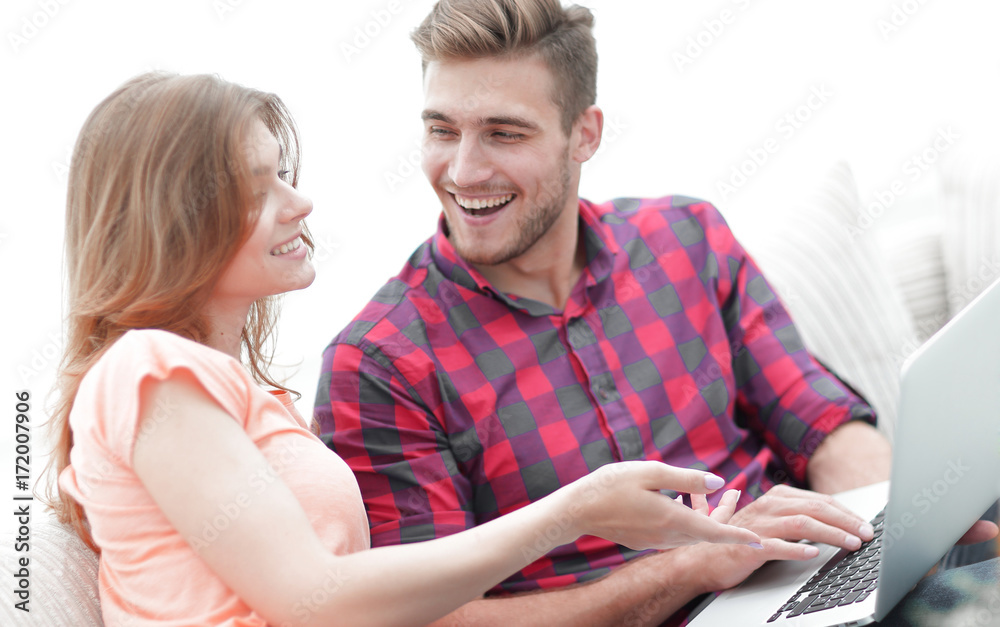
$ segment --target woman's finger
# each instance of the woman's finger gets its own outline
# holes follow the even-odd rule
[[[710,511],[706,495],[694,493],[690,495],[692,508],[696,512],[708,516],[710,515]]]
[[[735,512],[737,504],[741,494],[740,490],[728,490],[723,495],[715,509],[711,512],[710,517],[720,523],[728,523]]]
[[[697,493],[701,494],[710,493],[723,487],[725,483],[724,479],[713,474],[698,470],[677,468],[661,462],[635,462],[643,473],[643,487],[649,490],[673,490],[677,492],[692,494]]]
[[[672,522],[673,530],[678,531],[698,540],[716,543],[741,544],[751,545],[756,548],[761,546],[761,539],[756,533],[744,528],[718,522],[696,512],[684,511],[674,518]]]

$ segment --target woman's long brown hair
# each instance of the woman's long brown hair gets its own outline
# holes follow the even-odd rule
[[[208,330],[203,310],[220,275],[251,232],[257,216],[243,152],[253,121],[262,120],[282,147],[281,169],[291,170],[292,184],[297,185],[299,154],[297,130],[286,108],[276,96],[229,83],[210,75],[182,76],[151,72],[131,79],[100,103],[88,117],[77,140],[70,167],[66,214],[66,253],[68,277],[68,312],[65,347],[57,385],[58,400],[51,423],[56,444],[48,468],[55,471],[48,488],[48,499],[61,521],[72,525],[86,543],[96,550],[81,506],[58,486],[58,474],[69,465],[73,436],[68,419],[82,378],[107,349],[129,329],[157,328],[204,343]],[[268,375],[277,313],[277,296],[255,302],[242,333],[242,359],[258,383],[288,390]],[[302,239],[313,249],[307,231]]]

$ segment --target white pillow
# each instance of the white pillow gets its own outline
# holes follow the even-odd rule
[[[943,247],[947,275],[949,311],[952,317],[1000,276],[1000,160],[995,156],[988,156],[965,150],[949,156],[942,168],[945,193],[945,225]]]
[[[880,247],[891,269],[893,282],[899,288],[908,309],[912,316],[918,340],[921,344],[943,326],[950,318],[947,290],[947,282],[943,256],[942,233],[944,229],[943,220],[936,216],[927,216],[892,225],[894,228],[877,229],[877,236]]]
[[[889,278],[890,270],[869,229],[858,229],[861,210],[856,183],[847,163],[838,163],[808,197],[800,199],[780,200],[777,205],[741,211],[743,219],[759,221],[755,228],[733,229],[788,308],[807,348],[838,375],[864,395],[877,411],[880,430],[891,439],[895,422],[899,385],[899,370],[903,360],[918,347],[912,318],[898,289]],[[760,228],[759,220],[768,220],[764,228]]]

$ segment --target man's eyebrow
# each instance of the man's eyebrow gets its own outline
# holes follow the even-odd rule
[[[449,124],[453,124],[453,120],[444,114],[440,112],[429,110],[424,110],[421,115],[421,119],[425,121],[430,120],[435,120],[444,122]]]
[[[538,125],[524,118],[516,116],[506,116],[492,116],[479,119],[479,126],[511,126],[531,130],[538,130]]]
[[[499,116],[491,116],[479,118],[476,122],[477,127],[494,126],[510,126],[524,129],[534,131],[539,129],[537,124],[519,116],[507,115],[501,115]],[[425,110],[421,115],[422,121],[435,120],[450,124],[454,124],[453,120],[443,113],[431,110]]]

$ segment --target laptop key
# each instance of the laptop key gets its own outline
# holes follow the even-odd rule
[[[819,569],[818,573],[824,573],[835,569],[844,557],[850,553],[850,551],[842,548],[833,556],[829,559],[827,563]]]
[[[838,602],[834,601],[829,601],[823,604],[815,605],[815,604],[806,609],[804,613],[807,614],[828,609],[838,606]]]
[[[843,606],[848,605],[855,602],[862,592],[858,590],[854,590],[845,597],[839,601],[839,605]]]
[[[788,615],[789,618],[800,615],[819,597],[817,596],[809,596],[799,602],[797,606],[791,610],[791,611]]]

